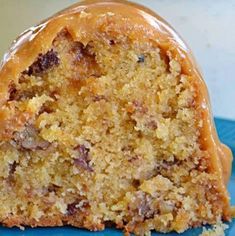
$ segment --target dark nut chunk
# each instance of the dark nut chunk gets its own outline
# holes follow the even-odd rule
[[[57,192],[60,188],[61,187],[55,184],[51,184],[49,185],[47,190],[49,191],[47,192]]]
[[[93,170],[91,166],[90,165],[89,153],[90,149],[85,147],[85,145],[80,145],[76,147],[75,146],[75,150],[78,152],[78,156],[75,160],[74,158],[74,163],[75,165],[80,167],[88,171],[92,172]]]
[[[94,102],[98,102],[102,100],[107,101],[107,98],[103,95],[95,95],[93,98],[93,99]]]
[[[78,211],[82,211],[86,208],[89,207],[89,204],[87,200],[77,200],[72,203],[67,205],[67,214],[69,215],[73,215],[77,213]]]
[[[109,39],[109,45],[115,45],[115,41],[111,39],[110,41]]]
[[[151,120],[147,122],[146,126],[150,129],[152,130],[156,130],[158,127],[158,125],[156,121],[155,120]]]
[[[16,95],[17,97],[17,93],[16,84],[15,86],[14,82],[11,81],[8,88],[9,98],[10,101],[15,100]]]
[[[58,56],[56,52],[52,49],[45,54],[39,54],[37,61],[36,61],[29,67],[27,71],[23,72],[26,74],[30,76],[33,75],[40,75],[55,66],[58,66],[60,61]]]
[[[139,221],[140,220],[152,218],[154,215],[154,209],[151,208],[154,207],[150,205],[152,205],[152,201],[151,197],[141,191],[137,191],[135,195],[134,200],[133,202],[130,202],[128,207],[130,215],[135,216],[137,221],[137,217]]]
[[[19,132],[15,132],[13,138],[13,144],[15,144],[19,149],[34,150],[44,150],[48,148],[50,144],[51,143],[47,141],[40,137],[37,130],[36,129],[33,125],[27,125],[23,131]]]
[[[148,112],[148,108],[144,106],[146,105],[143,104],[143,102],[136,100],[134,100],[132,104],[133,104],[134,108],[135,111],[141,114],[144,114]]]
[[[9,175],[13,175],[16,170],[17,165],[18,165],[16,161],[13,162],[13,163],[9,165]]]
[[[138,58],[137,62],[140,63],[144,63],[145,59],[145,56],[143,55],[139,55]]]

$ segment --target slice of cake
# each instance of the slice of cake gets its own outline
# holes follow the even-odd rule
[[[54,226],[71,225],[92,230],[103,230],[106,226],[111,224],[128,232],[133,232],[137,235],[145,235],[151,230],[163,232],[175,231],[182,232],[190,228],[230,220],[230,206],[226,184],[230,176],[231,158],[230,150],[219,142],[211,117],[209,101],[206,87],[188,48],[166,22],[149,10],[134,4],[120,1],[88,1],[73,6],[59,13],[41,24],[26,31],[15,41],[1,65],[0,76],[0,221],[4,226]]]

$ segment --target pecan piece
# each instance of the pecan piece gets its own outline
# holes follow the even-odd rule
[[[90,165],[89,153],[90,149],[85,147],[85,145],[77,145],[79,146],[75,147],[75,150],[78,151],[78,156],[75,160],[74,158],[74,163],[75,165],[80,167],[88,171],[92,172],[93,170],[91,166]]]
[[[45,54],[39,54],[39,55],[36,61],[29,67],[27,71],[23,72],[25,74],[30,75],[28,76],[35,75],[40,75],[52,68],[52,67],[57,66],[58,66],[60,61],[58,56],[56,52],[52,49]]]
[[[83,209],[88,207],[89,205],[88,201],[86,200],[77,200],[72,203],[67,205],[67,214],[69,215],[73,215],[77,213],[79,211],[83,210]]]
[[[36,149],[43,150],[44,150],[48,148],[50,144],[51,143],[47,141],[42,138],[38,135],[38,131],[36,129],[33,125],[27,125],[23,131],[19,132],[15,132],[13,136],[13,141],[19,149],[34,150],[38,150]]]

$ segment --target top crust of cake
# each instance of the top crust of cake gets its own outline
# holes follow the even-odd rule
[[[169,56],[175,60],[181,65],[181,69],[183,73],[192,77],[193,82],[197,88],[198,92],[196,98],[196,108],[200,113],[202,120],[200,134],[201,146],[210,153],[210,169],[217,174],[220,184],[220,191],[224,193],[223,197],[224,203],[224,219],[230,219],[229,197],[226,189],[226,185],[230,176],[232,156],[230,150],[219,141],[210,112],[210,106],[207,89],[205,84],[189,49],[170,26],[166,22],[153,12],[143,7],[138,6],[134,4],[121,1],[106,1],[88,1],[77,4],[59,13],[35,27],[33,27],[23,33],[14,43],[11,47],[8,53],[4,55],[4,60],[1,65],[0,76],[0,136],[4,139],[4,133],[2,132],[9,124],[7,119],[8,115],[4,109],[4,105],[8,99],[10,94],[8,89],[11,82],[16,82],[22,72],[29,69],[28,73],[36,73],[41,68],[29,68],[35,60],[40,55],[45,55],[47,52],[52,59],[50,62],[56,65],[58,62],[56,57],[53,53],[49,51],[53,41],[56,37],[58,33],[66,29],[74,40],[81,42],[85,45],[92,39],[96,38],[100,40],[111,40],[113,35],[121,41],[123,34],[128,35],[129,39],[132,39],[141,44],[146,44],[150,43],[157,46],[170,54]],[[40,66],[46,68],[50,67],[50,64],[44,64]],[[42,147],[47,144],[41,143]],[[139,58],[140,62],[144,58]]]

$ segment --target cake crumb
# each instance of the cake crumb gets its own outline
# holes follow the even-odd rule
[[[212,226],[212,228],[208,229],[205,227],[203,227],[203,231],[202,232],[199,236],[225,236],[225,232],[224,232],[227,228],[228,230],[228,225],[224,224],[221,222],[217,223],[217,224]]]
[[[20,230],[24,231],[25,229],[25,227],[21,225],[19,226]]]

